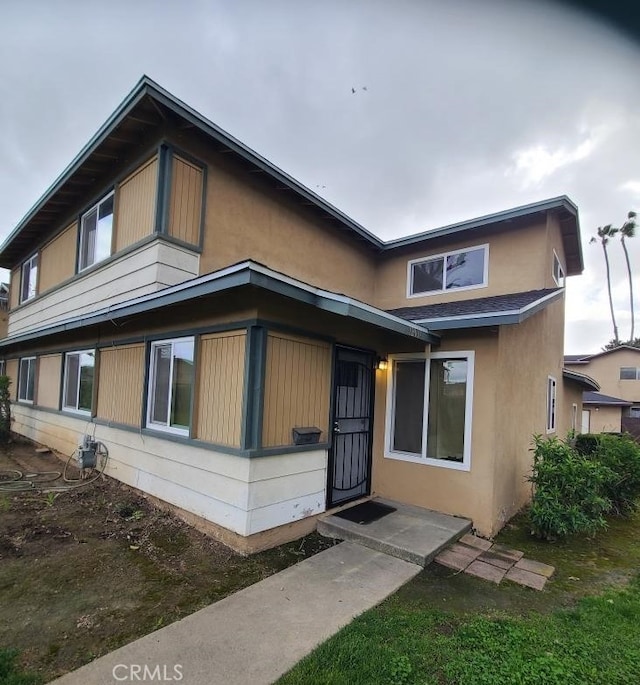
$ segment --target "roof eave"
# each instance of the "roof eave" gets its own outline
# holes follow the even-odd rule
[[[562,370],[564,380],[565,379],[578,383],[583,387],[596,392],[600,390],[600,385],[596,380],[586,375],[564,368]]]
[[[415,319],[414,323],[427,326],[429,330],[436,331],[498,326],[505,325],[519,324],[546,307],[558,298],[564,293],[564,289],[560,289],[519,309],[499,313],[493,312],[467,316]]]
[[[440,338],[425,328],[348,297],[319,289],[291,278],[251,261],[247,261],[195,279],[86,315],[78,316],[44,328],[0,340],[0,349],[6,348],[32,340],[153,311],[200,297],[220,293],[242,286],[251,285],[313,306],[331,313],[352,318],[392,332],[419,340],[427,344],[439,344]]]

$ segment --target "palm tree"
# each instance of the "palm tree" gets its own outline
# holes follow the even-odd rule
[[[610,238],[614,237],[619,230],[611,225],[597,228],[597,237],[592,237],[590,243],[600,242],[602,246],[605,258],[607,285],[610,310],[614,332],[614,343],[619,344],[619,338],[618,329],[613,304],[611,285],[610,267],[607,249],[607,245]]]
[[[635,320],[632,273],[625,238],[632,238],[635,236],[636,222],[636,212],[630,211],[625,222],[619,230],[626,261],[629,281],[630,302],[631,324],[630,342],[634,340],[635,326]]]

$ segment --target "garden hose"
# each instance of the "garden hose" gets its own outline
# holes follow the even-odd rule
[[[45,471],[24,473],[16,469],[0,470],[0,492],[22,492],[32,490],[45,490],[53,492],[62,492],[87,485],[96,481],[104,472],[108,458],[108,450],[105,444],[97,441],[97,456],[99,460],[99,465],[94,476],[88,479],[80,478],[75,479],[67,477],[67,472],[70,462],[76,455],[77,451],[73,452],[65,464],[63,471]],[[50,485],[62,478],[65,483]]]

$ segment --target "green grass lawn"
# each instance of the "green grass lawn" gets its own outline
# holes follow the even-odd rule
[[[609,530],[590,540],[580,539],[550,544],[529,537],[524,519],[517,520],[498,538],[500,542],[525,551],[527,557],[555,565],[558,573],[542,593],[505,582],[498,586],[433,565],[381,605],[364,614],[324,644],[280,680],[281,685],[306,684],[432,684],[481,685],[524,684],[557,685],[628,684],[640,681],[640,515],[630,520],[612,520]]]

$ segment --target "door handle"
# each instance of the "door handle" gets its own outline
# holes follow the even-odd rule
[[[338,421],[335,421],[334,424],[334,428],[333,426],[334,433],[340,433],[340,429]]]

